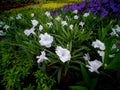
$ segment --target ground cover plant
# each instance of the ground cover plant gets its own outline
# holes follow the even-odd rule
[[[49,90],[110,90],[119,90],[120,88],[120,43],[120,9],[119,11],[120,4],[120,0],[101,0],[103,1],[95,0],[89,0],[82,2],[64,6],[61,8],[51,10],[47,9],[47,10],[34,9],[30,8],[24,10],[24,9],[14,12],[9,11],[3,13],[0,17],[0,69],[1,67],[0,74],[0,87],[4,90]]]

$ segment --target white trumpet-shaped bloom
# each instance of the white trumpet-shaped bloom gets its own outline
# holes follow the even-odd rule
[[[33,26],[31,29],[27,29],[24,31],[25,35],[30,36],[28,35],[33,34],[34,36],[35,32],[34,33],[35,28]]]
[[[85,61],[89,61],[90,59],[89,53],[88,53],[83,56],[83,57]]]
[[[88,17],[89,15],[89,13],[84,13],[83,17]]]
[[[79,24],[79,25],[83,27],[85,24],[85,23],[81,21]]]
[[[78,19],[79,18],[77,14],[76,16],[75,14],[74,19]]]
[[[18,19],[22,19],[22,14],[19,13],[16,18],[16,19],[20,20]]]
[[[76,14],[78,13],[78,10],[74,10],[73,13]]]
[[[34,13],[31,13],[31,17],[34,17]]]
[[[111,36],[115,36],[114,35],[118,37],[119,37],[118,33],[117,33],[119,29],[117,29],[117,32],[115,28],[112,28],[112,32],[110,34]]]
[[[119,25],[115,25],[117,26],[116,31],[118,33],[120,33],[120,26]]]
[[[66,21],[63,21],[61,22],[62,26],[68,25]]]
[[[6,25],[2,28],[6,30],[10,28],[10,26]]]
[[[55,51],[57,55],[58,55],[60,59],[63,63],[71,59],[71,55],[69,50],[66,49],[61,47],[62,46],[57,46],[56,51]]]
[[[102,58],[102,62],[104,62],[104,58],[105,52],[103,51],[98,51],[99,56],[103,57]]]
[[[4,30],[0,30],[0,36],[5,36],[6,34],[7,33],[2,31]]]
[[[85,66],[88,67],[90,72],[94,72],[99,73],[98,69],[103,65],[103,63],[97,60],[93,60],[95,61],[88,61],[88,64],[90,64]]]
[[[58,15],[55,19],[55,20],[60,21],[61,19],[60,15],[59,17]]]
[[[39,22],[36,20],[31,20],[33,27],[37,26]]]
[[[95,48],[99,48],[101,50],[105,50],[105,46],[104,43],[97,39],[96,41],[92,42],[92,46]]]
[[[50,22],[46,24],[48,25],[48,27],[50,28],[54,25],[52,24],[54,23]]]
[[[73,27],[74,27],[72,23],[69,27],[71,31],[72,29],[73,31]]]
[[[42,45],[40,46],[44,46],[48,48],[52,46],[51,45],[53,41],[53,36],[52,36],[47,33],[43,33],[45,34],[40,34],[39,37],[41,40],[38,42]]]
[[[46,11],[45,14],[47,17],[50,17],[51,15],[49,11]]]
[[[47,59],[45,51],[42,51],[40,56],[36,56],[37,60],[38,58],[37,63],[43,62],[44,60],[48,60],[48,57]]]
[[[39,25],[39,30],[42,31],[43,30],[43,26],[41,25]]]

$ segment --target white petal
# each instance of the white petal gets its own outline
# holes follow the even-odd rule
[[[82,16],[87,17],[89,16],[89,13],[86,13]]]
[[[42,45],[40,46],[44,46],[48,48],[52,46],[51,45],[53,41],[53,36],[51,36],[47,33],[43,33],[45,34],[40,34],[40,36],[38,36],[42,39],[38,42]]]
[[[63,63],[71,59],[70,51],[66,49],[61,47],[62,46],[57,46],[56,51],[55,51],[57,55],[58,55],[60,59]]]
[[[43,26],[41,24],[39,27],[40,32],[41,31],[43,30]]]

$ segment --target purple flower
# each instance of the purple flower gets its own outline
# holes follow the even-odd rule
[[[103,4],[104,3],[107,3],[109,1],[107,0],[101,0]]]
[[[91,12],[96,13],[98,12],[94,9],[96,8],[89,8],[88,7],[87,12]]]
[[[120,8],[119,10],[120,6],[120,0],[85,0],[87,1],[83,1],[80,3],[75,3],[71,5],[66,5],[62,7],[62,12],[66,13],[66,11],[73,10],[71,11],[76,10],[83,12],[91,12],[96,14],[100,14],[100,17],[102,17],[110,14],[111,15],[115,16],[119,16],[120,14]],[[55,12],[58,10],[53,11],[55,10],[51,11],[55,14],[59,12]]]
[[[113,12],[118,12],[118,7],[117,9],[115,3],[111,2],[110,3],[110,7],[112,8]]]
[[[78,4],[74,3],[75,4],[64,6],[63,8],[64,13],[65,12],[69,10],[81,10],[85,8],[86,2],[82,1],[84,2],[82,2]]]
[[[105,9],[103,9],[100,15],[100,17],[106,16],[108,13],[109,12]]]
[[[82,2],[79,4],[78,3],[78,8],[77,6],[78,10],[81,10],[85,7],[86,3],[84,1]]]

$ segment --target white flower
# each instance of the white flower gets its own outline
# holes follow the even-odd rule
[[[105,52],[103,51],[98,51],[99,56],[103,57],[102,58],[102,62],[104,62],[104,58]]]
[[[115,57],[115,54],[111,54],[110,53],[109,58],[111,58]]]
[[[116,27],[117,25],[116,32],[120,33],[120,28],[117,24]]]
[[[98,51],[99,56],[103,57],[105,52],[103,51]]]
[[[1,28],[4,23],[1,21],[0,22],[0,26]]]
[[[6,30],[10,28],[10,26],[6,25],[2,28]]]
[[[68,25],[66,21],[63,21],[61,22],[62,26]]]
[[[58,15],[55,19],[55,20],[60,21],[61,19],[60,15],[59,17]]]
[[[16,18],[17,19],[21,19],[22,18],[22,14],[18,14]]]
[[[31,33],[29,29],[26,29],[24,32],[25,35],[29,36]]]
[[[87,55],[86,53],[84,57],[83,55],[83,57],[85,61],[89,61],[90,59],[89,53],[87,53]]]
[[[52,17],[49,11],[46,11],[45,14],[46,16],[52,19]]]
[[[113,44],[112,48],[111,49],[111,50],[116,49],[118,50],[116,52],[120,51],[119,50],[116,45],[117,44]]]
[[[99,48],[101,50],[105,50],[105,46],[104,43],[103,43],[99,40],[97,39],[96,41],[92,42],[92,46],[95,48]]]
[[[36,20],[31,20],[33,27],[37,26],[39,22]]]
[[[76,16],[75,14],[74,19],[78,19],[79,18],[77,14]]]
[[[47,17],[50,17],[51,15],[49,11],[46,11],[45,14]]]
[[[112,32],[110,34],[112,37],[114,35],[118,37],[119,36],[116,31],[116,29],[112,28]]]
[[[39,27],[40,32],[41,31],[43,30],[43,26],[41,24]]]
[[[34,13],[31,13],[31,17],[34,17]]]
[[[0,36],[5,36],[6,34],[7,33],[2,31],[4,30],[0,30]]]
[[[93,19],[96,19],[96,17],[93,17]]]
[[[86,67],[88,67],[90,72],[94,72],[99,73],[98,69],[102,66],[103,63],[97,60],[93,60],[95,61],[88,61],[89,65],[86,65]]]
[[[4,22],[0,21],[0,25],[3,25],[3,23]]]
[[[33,27],[31,29],[27,29],[24,31],[25,35],[29,36],[31,34],[35,34],[34,30],[36,29]]]
[[[57,46],[56,51],[55,51],[57,55],[58,55],[60,59],[63,63],[71,59],[70,51],[66,49],[61,47],[62,46]]]
[[[47,33],[43,34],[40,34],[39,37],[40,38],[42,39],[38,42],[42,45],[40,46],[44,46],[48,48],[52,46],[51,45],[53,41],[53,36],[51,36]]]
[[[69,17],[67,16],[64,17],[68,20],[69,20]]]
[[[73,26],[74,27],[72,23],[69,27],[72,31],[73,30]]]
[[[50,22],[46,24],[48,25],[48,27],[50,28],[54,25],[52,24],[54,23]]]
[[[116,44],[113,44],[113,45],[111,49],[116,49],[117,48]]]
[[[83,27],[85,23],[81,21],[79,24],[79,25]]]
[[[83,13],[85,14],[82,16],[87,17],[89,16],[89,13]]]
[[[73,13],[76,14],[78,13],[78,10],[74,10]]]
[[[48,57],[47,59],[45,51],[42,51],[40,56],[36,56],[37,60],[38,58],[37,63],[43,62],[44,60],[48,60]]]

